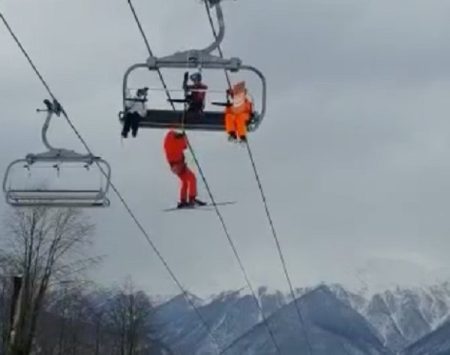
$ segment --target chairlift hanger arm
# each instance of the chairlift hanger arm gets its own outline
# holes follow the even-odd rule
[[[161,58],[156,58],[150,50],[150,57],[148,60],[148,66],[155,69],[164,67],[169,68],[197,68],[200,66],[203,68],[227,69],[233,71],[237,71],[241,61],[237,58],[233,58],[229,60],[225,60],[211,54],[214,50],[219,49],[225,35],[225,28],[224,17],[220,2],[222,0],[203,0],[211,7],[215,7],[219,28],[218,34],[214,37],[214,41],[208,46],[202,49],[194,49],[183,51]],[[163,62],[166,66],[162,66]]]
[[[204,0],[204,1],[208,2],[210,7],[215,7],[216,11],[216,14],[219,26],[219,31],[213,43],[212,43],[207,47],[201,50],[201,52],[207,53],[211,53],[215,50],[219,48],[222,42],[225,35],[225,28],[224,17],[220,2],[222,1],[220,0]]]
[[[55,100],[51,101],[46,99],[44,102],[46,109],[37,109],[37,112],[46,112],[47,116],[42,128],[41,135],[42,141],[44,145],[48,150],[47,152],[35,154],[28,154],[26,157],[27,162],[31,164],[36,161],[47,161],[52,162],[56,161],[73,162],[83,162],[89,164],[102,160],[98,157],[96,157],[91,154],[81,154],[74,151],[63,148],[55,148],[49,143],[47,135],[51,120],[53,115],[60,116],[63,110],[60,104]]]
[[[50,151],[54,151],[61,150],[61,148],[56,148],[51,145],[48,140],[47,135],[51,120],[53,115],[55,114],[59,116],[61,112],[61,108],[60,104],[56,101],[55,100],[52,104],[49,100],[44,100],[44,104],[46,105],[46,109],[38,109],[37,112],[47,112],[47,116],[42,128],[41,135],[42,141],[46,148]]]

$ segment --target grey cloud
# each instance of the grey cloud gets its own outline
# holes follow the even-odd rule
[[[284,0],[276,1],[224,2],[228,25],[224,48],[226,55],[238,56],[263,70],[269,81],[269,110],[265,122],[252,137],[252,144],[282,244],[296,284],[300,285],[325,280],[355,278],[351,273],[368,258],[385,256],[404,258],[417,253],[434,262],[432,267],[448,267],[448,225],[445,212],[449,202],[448,131],[449,56],[448,39],[450,31],[447,16],[450,4],[440,1],[303,1]],[[133,63],[144,61],[147,54],[125,1],[90,1],[64,2],[27,0],[21,2],[5,1],[2,9],[74,121],[96,153],[105,156],[113,165],[114,179],[180,278],[190,289],[205,293],[242,285],[243,281],[214,214],[203,212],[164,214],[160,211],[174,203],[177,196],[177,180],[169,172],[162,156],[162,131],[141,131],[138,140],[120,141],[117,113],[121,108],[121,83],[124,70]],[[192,133],[191,139],[218,200],[238,199],[238,205],[222,210],[254,283],[286,287],[245,150],[227,143],[224,135]],[[0,166],[30,151],[39,150],[39,130],[42,119],[33,112],[46,95],[3,28],[0,32],[0,87],[4,137],[15,137],[0,140]],[[95,250],[110,256],[95,276],[105,282],[118,280],[126,274],[132,274],[140,283],[153,292],[171,292],[176,290],[154,254],[150,252],[139,232],[113,196],[113,205],[109,210],[93,212],[99,224]],[[156,54],[165,54],[190,46],[201,47],[212,38],[200,3],[162,0],[149,2],[134,0]],[[58,121],[52,131],[54,142],[80,149],[80,145],[62,120]],[[179,77],[169,76],[171,87],[179,87]],[[212,86],[218,87],[225,82],[214,79]],[[134,78],[138,84],[149,76]]]

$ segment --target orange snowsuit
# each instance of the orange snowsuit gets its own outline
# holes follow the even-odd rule
[[[195,175],[188,167],[185,161],[184,150],[188,148],[188,143],[186,135],[177,133],[171,129],[166,135],[164,141],[164,149],[167,160],[173,173],[178,176],[181,182],[180,193],[180,202],[185,202],[194,200],[197,195],[197,184]]]
[[[233,104],[225,108],[225,129],[228,134],[237,134],[238,137],[245,137],[247,133],[247,124],[251,116],[253,111],[253,107],[252,103],[247,96],[244,82],[234,85],[233,90],[229,93],[233,98]]]
[[[230,106],[225,109],[225,129],[228,134],[233,133],[237,134],[238,137],[242,137],[246,136],[247,132],[247,124],[251,116],[253,110],[251,102],[247,99],[245,99],[245,103],[240,107],[237,108],[233,106]]]

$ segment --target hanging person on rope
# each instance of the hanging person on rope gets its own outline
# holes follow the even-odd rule
[[[240,142],[247,142],[247,125],[253,113],[253,105],[247,92],[244,80],[234,85],[232,89],[227,89],[227,100],[232,102],[226,107],[224,115],[226,133],[227,131],[229,141],[235,141],[239,138]]]
[[[148,87],[144,87],[137,90],[135,98],[126,98],[126,109],[123,121],[123,128],[121,134],[123,138],[127,138],[131,128],[133,138],[137,136],[139,125],[140,119],[146,117],[147,113],[146,103],[147,101]]]
[[[202,76],[200,72],[193,73],[189,78],[193,84],[187,84],[187,79],[188,71],[185,74],[185,79],[183,83],[183,88],[186,93],[186,98],[188,105],[188,112],[203,113],[205,105],[206,91],[209,87],[202,82]]]
[[[196,176],[188,167],[185,160],[184,152],[188,147],[188,138],[184,132],[177,132],[171,129],[166,135],[164,141],[164,151],[171,170],[179,178],[181,183],[180,192],[180,199],[177,208],[183,208],[199,206],[203,206],[207,204],[197,198],[197,187]]]

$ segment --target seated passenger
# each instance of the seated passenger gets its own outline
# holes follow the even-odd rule
[[[204,109],[205,104],[206,90],[208,89],[207,85],[202,83],[202,74],[198,72],[191,75],[190,79],[194,84],[186,85],[185,89],[188,93],[186,98],[188,101],[188,111],[191,112],[202,113]]]
[[[147,101],[148,88],[144,87],[137,90],[135,98],[126,98],[126,109],[123,122],[123,128],[121,134],[123,138],[127,138],[131,128],[133,138],[136,137],[139,127],[139,123],[142,118],[146,117],[147,113],[146,103]]]
[[[229,141],[235,141],[238,139],[243,143],[247,141],[247,125],[253,112],[253,105],[250,98],[247,93],[247,90],[245,86],[245,82],[236,83],[231,90],[227,90],[227,100],[231,100],[231,103],[225,108],[225,127]]]

